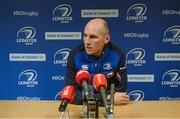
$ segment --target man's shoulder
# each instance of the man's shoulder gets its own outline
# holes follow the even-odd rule
[[[80,59],[82,59],[80,58],[84,56],[84,46],[85,45],[81,44],[79,45],[78,45],[72,49],[71,50],[68,57],[68,64],[72,63],[71,64],[75,62],[77,63],[79,60]],[[70,65],[67,66],[69,67]],[[83,54],[83,55],[82,56],[82,54]]]
[[[124,54],[124,53],[121,47],[116,45],[117,44],[114,44],[110,42],[108,45],[108,48],[113,51],[119,54],[119,55]]]
[[[70,54],[74,56],[80,53],[85,51],[84,45],[82,44],[80,44],[78,45],[71,50]]]

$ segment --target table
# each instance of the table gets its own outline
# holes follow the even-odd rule
[[[115,110],[114,117],[117,118],[180,118],[180,101],[140,101],[138,102],[131,102],[130,104],[126,105],[119,106],[115,106]],[[43,100],[39,101],[19,101],[1,100],[0,103],[0,118],[59,118],[61,113],[58,110],[58,106],[59,108],[60,101],[47,101]],[[68,104],[68,108],[70,115],[70,117],[79,118],[83,118],[82,107],[82,105],[78,105]],[[105,110],[104,107],[100,107],[99,110],[99,117],[101,118],[105,118],[106,116]]]

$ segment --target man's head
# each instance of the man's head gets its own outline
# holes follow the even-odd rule
[[[110,42],[110,37],[108,25],[106,21],[102,19],[98,18],[97,18],[90,20],[86,25],[84,31],[84,41],[85,49],[88,55],[99,56],[101,55],[103,49],[105,44],[108,44],[109,40]]]

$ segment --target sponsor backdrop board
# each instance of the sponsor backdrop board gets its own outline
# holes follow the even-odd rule
[[[8,0],[4,1],[1,1],[0,6],[1,15],[0,24],[0,55],[0,91],[1,89],[0,98],[2,100],[58,100],[62,89],[64,86],[65,72],[68,55],[72,48],[82,42],[84,26],[88,20],[98,17],[106,19],[108,22],[110,27],[111,41],[113,42],[122,48],[126,54],[126,61],[128,69],[128,89],[127,91],[132,100],[179,100],[180,98],[179,92],[180,88],[180,13],[179,0],[158,0],[150,1],[146,0],[142,1],[123,0],[119,1],[111,0],[55,0],[22,1],[16,0]]]

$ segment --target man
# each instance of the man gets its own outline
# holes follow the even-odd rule
[[[115,92],[114,103],[115,105],[119,105],[128,104],[129,102],[129,97],[126,92],[127,86],[127,70],[125,64],[125,59],[124,54],[121,49],[114,45],[110,42],[110,37],[109,30],[107,22],[104,19],[96,18],[91,20],[86,24],[84,31],[84,37],[83,35],[84,44],[82,44],[78,46],[74,49],[71,52],[68,59],[67,66],[67,73],[65,81],[66,85],[74,85],[76,89],[76,94],[75,98],[74,103],[78,104],[82,104],[82,88],[76,84],[75,80],[75,76],[78,71],[82,69],[84,69],[91,73],[91,78],[93,78],[94,74],[101,73],[103,73],[107,78],[108,85],[106,93],[107,95],[108,100],[110,96],[110,83],[115,83]],[[93,90],[95,94],[92,94],[102,102],[102,98],[100,93]]]

